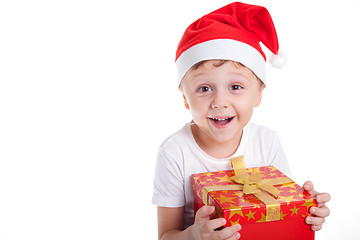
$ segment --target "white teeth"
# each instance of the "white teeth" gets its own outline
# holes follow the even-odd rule
[[[221,119],[213,118],[211,119],[215,120],[220,121],[231,119],[233,117],[229,117]]]

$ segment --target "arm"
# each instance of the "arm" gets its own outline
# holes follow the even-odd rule
[[[184,207],[172,208],[161,207],[157,207],[158,221],[158,238],[162,240],[169,239],[174,239],[172,240],[181,239],[191,239],[189,236],[189,231],[183,231],[183,213]]]
[[[240,238],[240,234],[238,232],[241,228],[239,224],[234,225],[230,227],[225,228],[220,231],[216,231],[214,230],[222,226],[226,223],[226,219],[220,218],[210,220],[210,216],[214,211],[214,207],[204,206],[196,213],[195,219],[195,223],[187,229],[183,230],[183,207],[175,208],[158,207],[158,235],[160,240],[191,240],[220,239],[235,240]]]
[[[313,231],[317,231],[321,229],[322,225],[325,221],[325,217],[329,216],[330,212],[329,208],[325,205],[325,203],[330,201],[331,196],[327,193],[318,193],[318,192],[314,190],[314,187],[311,181],[308,181],[304,183],[303,188],[307,191],[314,195],[316,200],[318,203],[318,207],[313,207],[310,209],[310,213],[314,216],[308,216],[306,219],[306,223],[312,225],[311,228]]]

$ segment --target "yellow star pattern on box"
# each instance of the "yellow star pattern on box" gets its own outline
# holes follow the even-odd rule
[[[296,208],[296,206],[295,206],[291,209],[289,210],[293,213],[291,215],[295,214],[298,215],[298,210],[301,208]]]
[[[253,212],[250,210],[248,214],[244,214],[248,217],[248,220],[252,219],[256,219],[254,217],[255,212]]]

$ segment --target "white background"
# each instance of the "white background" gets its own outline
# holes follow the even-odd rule
[[[52,1],[0,1],[0,236],[1,240],[114,239],[157,239],[156,207],[150,204],[157,149],[164,139],[191,119],[176,85],[174,61],[175,50],[185,28],[199,17],[230,2],[217,0],[147,1],[72,0]],[[316,234],[316,239],[360,239],[358,224],[360,215],[359,202],[360,116],[359,112],[360,94],[359,74],[360,62],[360,0],[328,1],[263,1],[246,1],[266,6],[272,15],[278,31],[280,47],[288,57],[287,66],[281,70],[275,70],[268,66],[268,85],[264,93],[262,105],[256,109],[252,121],[272,128],[278,132],[297,183],[302,184],[308,179],[313,181],[317,190],[331,193],[332,199],[329,205],[331,213],[322,230]]]

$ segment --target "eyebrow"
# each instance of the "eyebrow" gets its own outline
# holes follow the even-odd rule
[[[201,79],[199,80],[199,77],[204,77],[202,76],[206,77],[207,74],[202,73],[199,73],[195,74],[195,75],[191,77],[191,82],[197,81],[205,81]]]
[[[243,80],[245,83],[249,83],[251,81],[250,78],[252,76],[248,76],[248,74],[247,74],[233,70],[234,71],[229,71],[228,74],[233,77],[240,77],[242,82]],[[206,81],[202,79],[199,80],[198,78],[204,76],[205,76],[206,79],[208,75],[212,76],[210,75],[212,74],[208,74],[201,72],[197,73],[195,73],[191,78],[191,82],[194,83],[194,82],[196,83],[200,81]],[[254,74],[252,73],[251,73],[249,74]],[[196,69],[195,70],[196,72]]]
[[[229,72],[229,77],[230,75],[229,79],[232,80],[234,78],[240,79],[238,80],[240,81],[247,84],[251,81],[249,78],[249,77],[242,73],[236,72]]]

